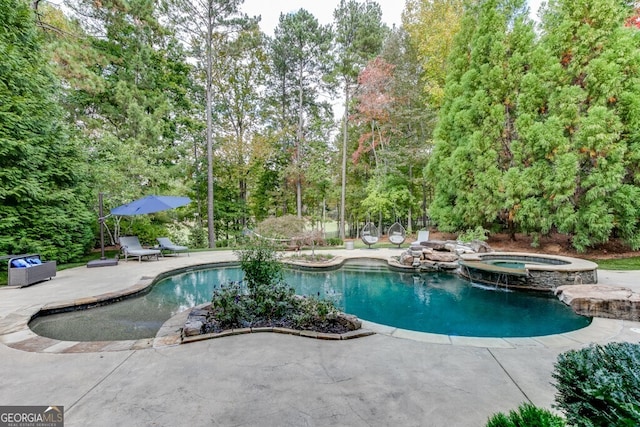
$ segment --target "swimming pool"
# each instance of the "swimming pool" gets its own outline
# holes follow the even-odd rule
[[[287,270],[285,279],[300,295],[313,295],[332,299],[344,311],[365,320],[409,330],[451,335],[485,337],[516,337],[548,335],[566,332],[587,326],[592,319],[574,314],[572,310],[552,296],[519,292],[509,292],[478,287],[456,275],[443,273],[409,273],[390,271],[385,263],[370,262],[347,262],[342,268],[332,271],[311,271]],[[209,302],[214,288],[229,281],[240,281],[243,275],[239,267],[227,266],[209,269],[189,271],[157,281],[148,294],[105,306],[84,310],[37,317],[29,325],[39,335],[63,340],[80,341],[136,339],[153,337],[163,323],[172,316],[195,305]]]

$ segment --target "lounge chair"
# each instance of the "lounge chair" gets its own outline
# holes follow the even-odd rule
[[[174,244],[169,238],[165,237],[161,237],[156,239],[159,243],[159,249],[162,251],[168,251],[176,255],[179,252],[187,252],[189,257],[189,250],[187,246],[182,246]]]
[[[138,257],[140,263],[143,257],[149,258],[155,256],[157,261],[160,255],[161,255],[161,251],[158,249],[147,249],[142,247],[137,236],[120,236],[120,243],[121,249],[124,253],[125,261],[128,261],[128,257]]]
[[[416,241],[415,241],[410,244],[419,246],[423,242],[425,242],[429,240],[429,230],[419,230],[418,235]]]

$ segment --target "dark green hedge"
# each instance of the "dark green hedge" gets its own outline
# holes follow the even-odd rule
[[[486,427],[563,427],[566,425],[564,420],[561,416],[556,415],[545,409],[540,408],[528,403],[521,404],[517,411],[510,411],[508,415],[501,413],[493,415],[489,420]]]
[[[560,355],[553,374],[558,392],[556,396],[557,407],[564,412],[569,424],[579,426],[640,426],[640,345],[629,343],[611,343],[603,346],[595,345],[579,350],[572,350]]]

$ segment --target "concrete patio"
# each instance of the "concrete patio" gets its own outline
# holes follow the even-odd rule
[[[168,257],[155,261],[121,261],[118,266],[61,270],[54,279],[24,289],[0,288],[0,351],[3,386],[0,391],[2,405],[64,405],[66,426],[156,426],[181,425],[261,426],[338,425],[361,426],[482,426],[494,412],[515,409],[520,403],[528,401],[550,409],[555,393],[551,376],[557,355],[569,349],[580,348],[592,342],[640,341],[640,323],[598,318],[587,328],[572,333],[543,337],[512,339],[483,339],[424,334],[364,323],[378,334],[346,341],[326,341],[269,333],[241,335],[181,345],[169,339],[145,340],[138,342],[80,343],[51,340],[33,335],[23,321],[46,304],[83,299],[103,294],[118,293],[145,284],[164,271],[200,264],[234,260],[232,251],[215,251]],[[640,288],[640,272],[599,272],[599,284]],[[401,252],[397,249],[332,250],[332,254],[350,257],[376,257],[386,259]]]

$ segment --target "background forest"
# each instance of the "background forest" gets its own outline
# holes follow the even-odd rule
[[[282,16],[271,37],[260,30],[259,19],[239,12],[240,0],[67,0],[62,10],[42,1],[0,0],[0,254],[36,252],[65,263],[95,248],[98,234],[98,193],[103,193],[106,210],[149,194],[191,196],[189,207],[134,219],[108,217],[109,240],[126,230],[146,240],[165,234],[199,247],[233,246],[244,230],[267,218],[288,215],[306,218],[318,229],[328,220],[337,221],[340,238],[351,236],[368,219],[383,228],[398,220],[411,230],[430,225],[447,232],[528,233],[536,239],[550,233],[564,233],[579,252],[617,237],[634,249],[640,248],[640,35],[635,3],[621,0],[550,0],[533,23],[524,0],[407,0],[400,28],[389,28],[382,22],[380,5],[371,1],[342,0],[334,12],[334,23],[324,26],[305,9]]]

